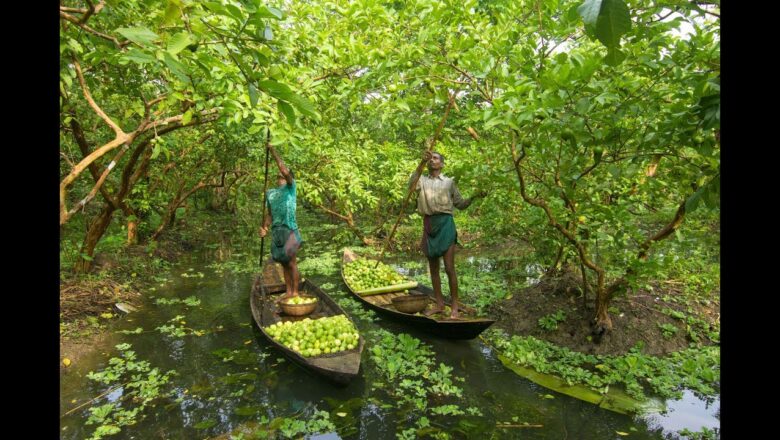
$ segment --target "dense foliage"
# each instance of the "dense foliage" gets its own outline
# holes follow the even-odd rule
[[[66,1],[60,5],[61,217],[63,249],[77,255],[76,271],[88,271],[98,246],[114,221],[122,224],[129,243],[154,241],[190,209],[210,209],[231,211],[251,230],[259,226],[266,134],[297,175],[301,203],[341,221],[350,235],[338,238],[370,244],[385,240],[406,194],[406,182],[425,147],[433,145],[446,156],[444,173],[454,177],[465,196],[486,188],[490,195],[469,212],[479,237],[524,240],[531,243],[541,262],[553,272],[569,262],[582,270],[583,290],[596,298],[596,332],[610,330],[609,300],[673,269],[675,256],[694,251],[716,265],[720,166],[720,71],[719,2],[591,0],[460,0],[282,2],[272,5],[260,1],[116,0],[96,2]],[[704,231],[702,241],[685,242],[687,231]],[[420,223],[409,203],[405,222]]]

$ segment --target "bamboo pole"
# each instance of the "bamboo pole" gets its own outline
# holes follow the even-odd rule
[[[263,202],[262,208],[261,223],[261,228],[264,221],[266,208],[266,197],[268,178],[269,152],[270,154],[270,126],[267,130],[266,143],[265,145],[266,153],[264,175]],[[260,265],[260,272],[262,278],[263,268],[264,246],[264,238],[266,237],[261,237],[261,252],[259,261]]]

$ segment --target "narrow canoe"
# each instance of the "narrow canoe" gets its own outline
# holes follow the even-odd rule
[[[484,318],[466,318],[454,320],[447,317],[431,317],[415,314],[411,314],[398,311],[393,305],[392,300],[395,297],[422,293],[427,295],[433,300],[435,296],[432,288],[419,284],[415,289],[409,290],[408,294],[401,292],[395,292],[365,296],[358,295],[347,283],[343,270],[344,265],[358,258],[351,250],[345,249],[343,253],[341,271],[342,278],[350,293],[361,302],[373,310],[383,315],[414,326],[422,331],[451,339],[473,339],[493,324],[495,320]],[[468,314],[474,314],[475,310],[459,302],[459,308]],[[451,305],[445,298],[445,304]]]
[[[360,336],[358,346],[353,349],[331,354],[326,354],[314,357],[305,357],[275,340],[266,332],[265,327],[280,321],[298,321],[306,317],[288,316],[282,312],[276,302],[284,292],[284,284],[279,282],[282,276],[280,266],[275,263],[265,266],[263,274],[256,277],[250,296],[251,312],[260,331],[270,343],[279,349],[291,360],[304,368],[315,372],[337,384],[344,385],[348,384],[359,372],[362,351],[365,343],[364,338]],[[300,292],[318,297],[319,301],[317,308],[307,318],[314,319],[331,316],[342,315],[349,317],[337,303],[312,282],[305,279],[299,286]]]

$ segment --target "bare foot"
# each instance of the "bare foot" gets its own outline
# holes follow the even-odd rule
[[[438,307],[435,307],[431,309],[424,312],[425,317],[426,316],[430,316],[435,314],[444,312],[444,307],[442,306]]]

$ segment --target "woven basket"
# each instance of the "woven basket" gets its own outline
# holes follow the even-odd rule
[[[396,297],[391,300],[395,308],[400,312],[413,314],[424,310],[431,298],[425,294],[411,294],[409,295]]]
[[[279,305],[283,312],[288,315],[295,316],[303,316],[311,314],[315,310],[319,304],[319,301],[316,297],[308,295],[299,295],[303,298],[313,298],[317,300],[313,303],[303,304],[287,304],[283,302],[280,302]]]

